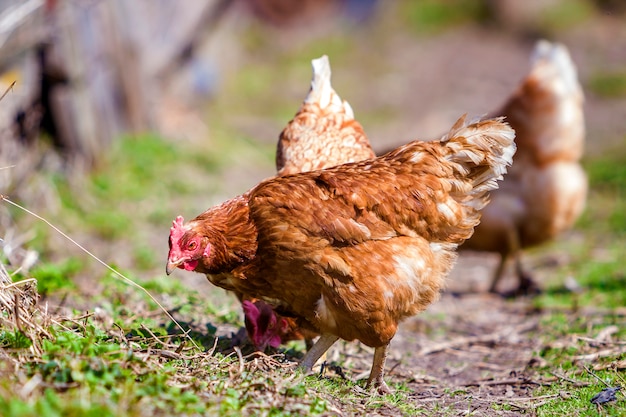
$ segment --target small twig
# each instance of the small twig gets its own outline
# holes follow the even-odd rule
[[[240,376],[243,373],[244,369],[244,360],[242,355],[241,350],[238,346],[236,346],[233,348],[237,355],[239,360],[239,369],[238,371]]]
[[[483,398],[477,397],[473,397],[473,400],[480,402],[485,402],[489,403],[496,402],[502,404],[507,404],[514,405],[518,407],[520,406],[515,404],[515,402],[532,402],[542,400],[553,399],[558,397],[562,394],[549,394],[535,397],[519,397],[515,398],[501,397],[489,397]]]
[[[182,340],[177,347],[175,351],[177,354],[181,354],[186,344],[186,340]]]
[[[4,92],[0,97],[0,102],[8,93],[8,92],[12,90],[16,83],[15,79],[7,88]]]
[[[40,386],[43,380],[41,374],[37,373],[25,383],[19,391],[20,396],[24,399],[27,399],[34,390],[39,386]]]
[[[131,347],[130,343],[123,329],[118,323],[114,322],[112,322],[112,325],[118,329],[125,345],[129,348]]]
[[[457,349],[466,346],[483,343],[495,343],[513,334],[519,334],[527,332],[535,328],[537,324],[534,321],[529,323],[524,323],[514,328],[506,328],[500,331],[485,335],[462,337],[449,341],[423,348],[418,352],[418,356],[425,356],[431,354],[440,352],[449,349]]]
[[[146,331],[151,337],[153,339],[158,343],[164,345],[169,345],[169,343],[165,343],[167,342],[161,340],[148,328],[142,323],[140,326],[141,329]],[[166,336],[164,337],[168,337],[170,336]]]
[[[214,338],[214,343],[212,348],[208,351],[207,352],[208,356],[211,357],[213,356],[218,344],[219,338],[217,337]]]
[[[599,381],[605,385],[609,388],[611,388],[611,386],[609,384],[599,377],[592,371],[583,364],[582,363],[583,368],[591,375]]]
[[[77,322],[91,317],[95,314],[91,312],[87,312],[79,316],[71,318],[67,318],[67,321]]]
[[[149,348],[147,351],[148,354],[156,354],[167,359],[171,359],[176,360],[182,359],[182,355],[176,353],[176,352],[168,350],[162,349],[155,349]]]
[[[535,381],[528,379],[506,379],[502,380],[478,381],[462,384],[465,386],[487,386],[508,385],[544,385],[543,383]]]
[[[18,293],[14,293],[14,314],[15,324],[17,328],[21,333],[25,334],[25,333],[21,324],[20,311],[20,299]]]
[[[257,350],[244,357],[244,359],[249,360],[254,357],[261,359],[266,363],[270,363],[273,368],[289,368],[293,366],[293,363],[284,363],[275,358],[285,357],[281,354],[268,355],[265,353]]]
[[[584,381],[577,381],[560,374],[556,372],[551,372],[555,377],[561,380],[571,383],[576,387],[581,387],[591,385],[591,383]]]
[[[607,349],[599,351],[594,353],[583,355],[574,356],[572,359],[576,361],[594,361],[600,358],[602,358],[621,354],[626,352],[626,346],[623,346],[618,349]]]
[[[626,346],[626,341],[622,341],[596,340],[598,339],[582,336],[576,336],[576,339],[587,342],[591,344],[604,345],[613,345],[622,346],[622,345]]]
[[[23,285],[27,283],[36,283],[36,279],[34,278],[30,278],[26,279],[11,283],[12,284],[2,285],[1,289],[4,290]]]

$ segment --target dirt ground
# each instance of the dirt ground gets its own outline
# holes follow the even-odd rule
[[[398,378],[408,382],[408,387],[415,392],[411,397],[420,408],[431,409],[436,405],[457,410],[461,413],[470,410],[482,416],[495,415],[515,415],[542,401],[533,398],[532,391],[537,388],[538,382],[533,381],[532,361],[540,346],[540,341],[529,336],[533,330],[537,330],[538,316],[527,311],[525,302],[506,303],[501,297],[482,294],[462,295],[444,294],[441,301],[431,308],[428,315],[439,314],[441,321],[418,317],[405,322],[394,339],[387,368],[392,381]],[[493,411],[492,403],[512,405],[513,412]],[[431,328],[427,336],[423,332],[425,328]]]

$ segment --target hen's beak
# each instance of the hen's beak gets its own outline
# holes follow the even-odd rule
[[[180,265],[181,265],[184,260],[185,259],[180,259],[178,260],[173,262],[169,260],[168,261],[166,267],[166,274],[169,275]]]

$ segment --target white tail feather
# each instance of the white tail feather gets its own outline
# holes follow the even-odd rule
[[[342,100],[332,87],[331,80],[331,70],[328,56],[324,55],[322,57],[311,60],[313,72],[311,83],[311,88],[307,96],[304,101],[305,104],[317,104],[321,109],[325,109],[332,112],[345,113],[347,117],[353,119],[354,115],[352,108],[347,102]]]
[[[472,183],[472,195],[479,200],[469,204],[474,207],[480,207],[480,200],[487,201],[482,198],[486,192],[497,188],[497,181],[502,179],[512,161],[516,148],[514,140],[515,136],[514,130],[500,118],[467,124],[464,115],[442,139],[451,151],[446,159],[457,164],[457,170]]]
[[[569,94],[573,93],[582,94],[582,90],[578,80],[577,71],[576,67],[571,58],[567,48],[563,45],[559,43],[552,43],[546,40],[539,40],[536,44],[535,48],[531,56],[531,64],[535,71],[543,71],[542,77],[547,80],[558,79],[563,81],[564,85],[565,93]]]

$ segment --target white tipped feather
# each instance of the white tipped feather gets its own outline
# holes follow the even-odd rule
[[[331,69],[328,56],[324,55],[319,58],[311,60],[313,72],[311,83],[311,88],[307,96],[303,102],[307,104],[316,104],[322,109],[339,113],[345,113],[347,117],[353,119],[354,115],[352,108],[347,102],[342,100],[332,87],[331,80]]]
[[[565,91],[570,93],[574,92],[582,94],[581,86],[578,81],[577,71],[576,67],[571,58],[567,48],[563,45],[559,43],[552,43],[546,40],[539,40],[536,44],[533,52],[531,56],[531,64],[536,71],[543,71],[545,79],[556,79],[561,80],[564,84]]]
[[[473,189],[471,193],[476,198],[482,200],[486,192],[497,188],[497,180],[501,180],[511,164],[516,148],[514,140],[516,132],[501,118],[494,119],[468,124],[464,115],[457,121],[448,134],[444,136],[442,140],[452,152],[446,158],[450,161],[456,163],[458,172],[469,180]]]

